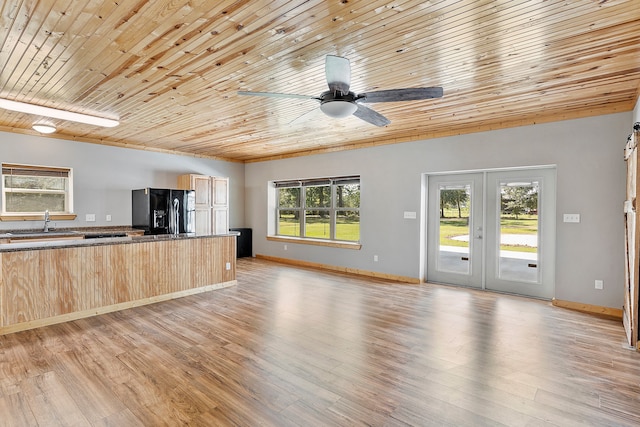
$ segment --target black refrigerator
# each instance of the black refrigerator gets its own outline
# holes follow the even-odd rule
[[[146,234],[168,234],[195,233],[195,190],[182,190],[151,188],[144,189],[132,190],[132,228],[143,229]]]

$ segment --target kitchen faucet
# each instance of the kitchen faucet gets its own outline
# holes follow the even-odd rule
[[[48,210],[45,210],[44,215],[44,227],[43,232],[48,232],[49,230],[50,215]]]

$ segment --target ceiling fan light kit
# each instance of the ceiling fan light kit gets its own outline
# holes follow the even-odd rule
[[[325,74],[329,90],[324,92],[318,97],[304,95],[263,92],[256,92],[238,91],[239,95],[311,99],[320,102],[320,110],[326,115],[333,118],[344,118],[352,115],[374,125],[381,127],[391,123],[387,118],[362,104],[363,103],[411,101],[438,98],[443,96],[443,87],[410,88],[386,90],[357,94],[349,90],[351,77],[349,59],[333,55],[326,55]]]
[[[321,111],[328,116],[334,118],[344,118],[352,115],[358,108],[356,104],[352,102],[336,100],[332,101],[323,102],[320,106]]]
[[[0,108],[7,110],[57,119],[104,127],[114,127],[119,125],[119,121],[90,115],[63,110],[32,104],[9,100],[0,98]]]

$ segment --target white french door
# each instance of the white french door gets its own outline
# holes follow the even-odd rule
[[[555,168],[536,168],[523,170],[491,171],[459,174],[433,175],[428,177],[427,246],[427,280],[431,282],[460,285],[549,299],[554,296],[555,258]]]
[[[468,174],[432,176],[428,177],[428,210],[427,279],[432,282],[456,284],[482,288],[483,246],[482,242],[483,232],[483,175],[478,173]]]

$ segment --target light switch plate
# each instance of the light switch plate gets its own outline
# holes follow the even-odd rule
[[[416,219],[417,217],[417,216],[416,212],[409,211],[405,211],[404,214],[404,219]]]
[[[580,223],[580,214],[564,214],[563,217],[563,222],[568,223]]]

